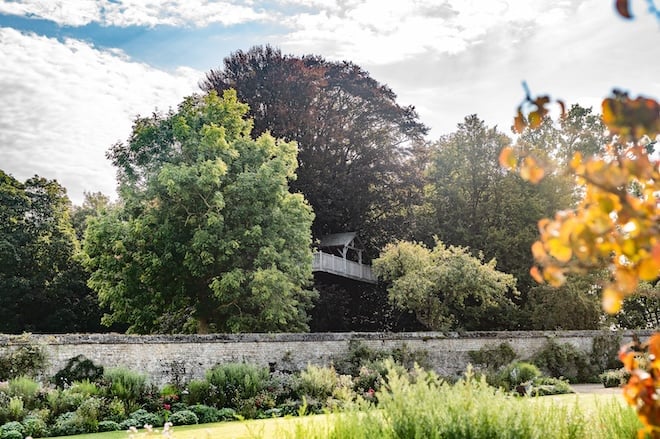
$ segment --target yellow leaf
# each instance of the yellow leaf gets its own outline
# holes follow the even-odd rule
[[[610,314],[615,314],[619,311],[621,307],[622,297],[619,291],[608,285],[603,291],[603,300],[602,304],[604,311]]]
[[[566,279],[564,273],[560,268],[556,266],[551,265],[544,268],[543,273],[544,278],[551,286],[555,287],[559,287],[564,284]]]
[[[544,176],[544,170],[537,163],[532,157],[528,156],[523,161],[520,170],[520,174],[523,179],[532,183],[535,184],[541,181]]]
[[[502,149],[499,158],[499,162],[501,167],[511,170],[515,169],[517,164],[517,158],[512,147],[506,147]]]
[[[625,294],[629,294],[633,292],[636,288],[639,280],[638,276],[636,272],[626,267],[618,266],[615,272],[614,276],[617,287],[619,291]]]
[[[651,257],[652,258],[646,258],[641,261],[638,266],[638,270],[639,278],[646,281],[653,281],[660,276],[660,264],[655,259]]]
[[[548,253],[560,262],[565,263],[571,259],[572,255],[572,249],[567,243],[563,242],[559,239],[550,239],[546,241],[548,249]]]

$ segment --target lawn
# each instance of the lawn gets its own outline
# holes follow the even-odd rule
[[[178,439],[235,438],[262,438],[297,437],[295,431],[316,425],[322,429],[330,423],[335,415],[315,415],[313,416],[280,418],[261,420],[238,421],[175,427],[173,436]],[[606,394],[602,395],[586,394],[570,394],[529,399],[529,403],[558,407],[578,407],[587,416],[594,417],[594,422],[598,423],[600,409],[620,405],[625,407],[625,403],[621,395]],[[128,434],[124,431],[69,436],[64,437],[70,439],[128,439]],[[144,431],[140,431],[135,439],[158,436],[153,434],[148,436]],[[618,437],[618,434],[608,434],[603,437]]]

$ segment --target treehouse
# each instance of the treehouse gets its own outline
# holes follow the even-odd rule
[[[312,272],[323,272],[364,282],[375,284],[377,283],[377,278],[373,273],[370,265],[363,264],[362,254],[364,250],[357,241],[355,232],[342,233],[332,234],[321,237],[318,250],[314,254]]]

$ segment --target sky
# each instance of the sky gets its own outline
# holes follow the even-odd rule
[[[0,0],[0,169],[22,181],[36,174],[63,184],[74,204],[82,204],[85,192],[99,192],[116,197],[115,170],[104,154],[114,144],[128,139],[134,117],[175,108],[184,97],[200,91],[198,84],[208,70],[221,68],[223,59],[236,51],[267,43],[293,55],[315,54],[334,61],[348,60],[364,68],[374,79],[395,91],[399,105],[415,105],[421,121],[430,127],[430,142],[453,131],[466,115],[474,114],[508,134],[515,109],[524,97],[522,81],[526,81],[533,95],[545,94],[600,111],[600,102],[615,86],[632,94],[660,98],[660,19],[647,11],[649,0],[629,0],[635,20],[622,20],[613,10],[614,1],[606,0],[135,0]]]

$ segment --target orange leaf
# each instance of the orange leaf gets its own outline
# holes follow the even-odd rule
[[[515,169],[517,164],[517,158],[512,147],[506,147],[502,149],[499,158],[499,162],[501,167],[511,170]]]
[[[541,181],[544,176],[545,171],[537,163],[532,157],[528,156],[523,161],[521,165],[520,172],[521,177],[525,180],[535,184]]]
[[[538,261],[542,261],[547,255],[547,254],[544,247],[542,242],[538,241],[537,241],[532,245],[531,249],[534,259]]]
[[[548,247],[548,253],[560,262],[565,263],[571,259],[572,255],[572,250],[570,246],[563,242],[559,239],[549,239],[546,243]]]
[[[559,267],[551,265],[544,268],[543,273],[544,278],[551,286],[555,287],[559,287],[564,284],[566,280],[565,276],[563,272]]]
[[[653,281],[660,276],[660,264],[653,258],[646,258],[641,260],[638,266],[638,270],[639,278],[646,281]]]
[[[540,272],[540,271],[537,266],[533,266],[530,270],[530,274],[533,279],[538,283],[540,284],[544,283],[544,281],[543,277]]]
[[[525,118],[520,109],[519,108],[517,116],[514,119],[514,124],[513,128],[515,132],[520,133],[522,133],[527,125],[527,122]]]
[[[660,358],[660,333],[655,332],[652,336],[651,336],[647,342],[649,353],[653,355],[657,358]]]

